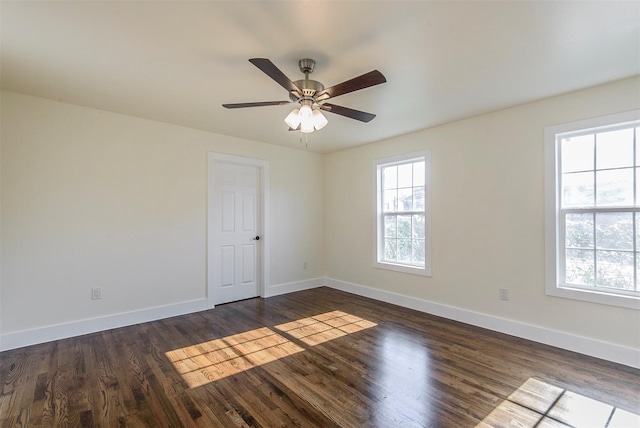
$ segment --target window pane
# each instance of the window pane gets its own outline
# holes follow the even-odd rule
[[[636,191],[635,207],[636,206],[640,206],[640,168],[635,168]]]
[[[384,259],[388,261],[394,261],[397,259],[397,255],[396,240],[394,239],[385,239],[385,254]]]
[[[398,190],[398,211],[411,211],[413,206],[413,193],[411,188],[402,188]]]
[[[585,173],[581,173],[563,174],[562,178],[563,194],[562,205],[564,208],[571,207],[575,207],[594,206],[594,172],[587,172]]]
[[[396,236],[396,217],[394,216],[385,216],[384,219],[384,231],[385,237],[391,238],[395,238]]]
[[[424,239],[425,237],[424,219],[424,215],[412,215],[412,238],[417,239]]]
[[[566,233],[565,240],[565,244],[567,248],[584,248],[591,249],[594,247],[593,214],[589,213],[590,214],[567,214],[565,226]]]
[[[593,285],[595,283],[594,274],[594,252],[585,250],[566,250],[566,283],[571,284]]]
[[[632,213],[596,213],[596,248],[601,249],[633,250],[633,234]]]
[[[597,206],[629,206],[633,205],[633,174],[634,172],[632,168],[601,171],[596,171],[597,202]]]
[[[383,212],[393,212],[397,211],[397,190],[385,190],[383,196]]]
[[[635,162],[636,166],[640,166],[640,127],[636,127],[638,128],[635,128],[636,151],[636,157]]]
[[[413,209],[416,211],[420,211],[425,209],[425,188],[423,187],[414,187],[413,190]]]
[[[555,192],[545,192],[545,200],[549,202],[546,212],[554,218],[551,224],[556,233],[548,236],[547,243],[555,246],[558,259],[554,268],[557,274],[556,281],[549,281],[546,288],[549,295],[596,301],[617,306],[628,307],[626,299],[599,297],[597,291],[619,296],[640,295],[640,265],[640,177],[640,121],[635,114],[626,113],[601,118],[597,121],[583,121],[546,129],[562,131],[545,140],[548,148],[556,148],[554,162],[545,162],[547,178],[557,173]],[[565,285],[569,285],[564,293],[556,290]],[[592,292],[587,295],[579,291]],[[558,208],[554,202],[559,202]]]
[[[596,136],[596,168],[599,169],[624,167],[633,165],[633,127],[627,129],[598,133]]]
[[[594,134],[590,134],[584,136],[567,138],[563,138],[561,141],[562,172],[568,172],[592,170],[594,169]]]
[[[635,213],[636,239],[636,251],[640,251],[640,212]],[[639,258],[638,263],[640,266],[640,260]],[[638,278],[638,279],[640,283],[640,278]],[[640,258],[640,253],[639,256]]]
[[[393,189],[397,188],[397,166],[383,167],[383,189]]]
[[[597,281],[597,286],[601,286],[620,289],[633,290],[633,278],[634,274],[633,269],[633,253],[628,252],[610,251],[597,251],[597,264],[598,268]]]
[[[398,261],[407,262],[411,263],[412,255],[412,243],[411,239],[398,239],[397,242],[398,242],[397,259]]]
[[[425,241],[421,239],[417,240],[415,238],[412,242],[413,247],[412,262],[420,264],[424,264],[425,260]]]
[[[397,236],[400,238],[411,238],[411,216],[407,215],[408,216],[397,216]]]
[[[400,187],[412,187],[412,180],[413,174],[412,169],[412,164],[398,165],[398,180],[397,185],[400,189]]]
[[[422,161],[421,162],[417,162],[413,164],[413,186],[424,186],[425,184],[425,163],[426,162]]]

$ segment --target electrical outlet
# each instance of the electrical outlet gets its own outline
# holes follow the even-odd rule
[[[500,300],[507,301],[509,300],[509,290],[505,288],[500,288],[499,291],[499,296]]]
[[[308,269],[308,262],[306,261],[304,262],[303,263],[303,268],[304,270]]]
[[[96,288],[92,288],[92,300],[96,300],[101,299],[101,288],[97,287]]]

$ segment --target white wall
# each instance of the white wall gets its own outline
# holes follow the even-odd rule
[[[640,108],[640,78],[633,78],[456,122],[407,135],[327,155],[325,161],[325,213],[327,277],[341,283],[368,287],[377,292],[393,293],[514,322],[636,349],[640,348],[640,311],[545,296],[544,219],[544,128],[550,125]],[[432,218],[433,278],[427,278],[373,268],[375,190],[372,170],[373,160],[430,148],[432,160]],[[510,302],[499,301],[498,288],[509,288]]]
[[[452,308],[468,314],[486,314],[485,324],[533,326],[522,336],[545,342],[544,334],[555,334],[555,343],[575,337],[631,351],[616,360],[639,367],[640,315],[637,311],[545,296],[544,291],[544,126],[640,108],[640,78],[633,78],[469,119],[324,156],[3,91],[1,103],[0,226],[1,233],[0,340],[27,337],[20,332],[40,331],[44,334],[29,336],[33,343],[70,333],[82,333],[84,324],[101,327],[91,319],[107,318],[124,312],[148,314],[148,309],[177,306],[187,312],[206,297],[206,181],[207,151],[267,159],[270,163],[270,295],[326,282],[337,287],[347,284],[372,295],[421,308]],[[423,149],[432,150],[433,278],[427,278],[373,268],[373,160]],[[90,301],[90,287],[103,287],[103,300]],[[498,300],[498,288],[510,289],[510,302]],[[121,317],[122,322],[134,323],[141,318]],[[413,304],[418,300],[435,305]]]
[[[203,300],[206,296],[206,262],[207,152],[217,152],[264,159],[270,162],[270,236],[266,236],[271,252],[268,283],[275,289],[282,283],[294,288],[297,283],[323,277],[323,155],[250,141],[4,91],[1,100],[1,188],[2,266],[0,332],[6,339],[12,333],[40,329],[92,319]],[[91,287],[102,287],[102,300],[91,301]],[[309,261],[309,268],[303,271],[303,261]]]

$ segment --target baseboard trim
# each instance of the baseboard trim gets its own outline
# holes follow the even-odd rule
[[[307,280],[281,284],[270,287],[263,293],[266,298],[324,286],[442,317],[568,350],[640,369],[640,350],[519,322],[462,309],[396,293],[329,278],[316,278]],[[105,316],[10,333],[0,335],[0,351],[8,350],[142,323],[207,310],[207,298]]]
[[[15,332],[8,333],[0,335],[0,352],[17,348],[34,345],[67,338],[148,322],[171,317],[178,316],[210,309],[206,298],[191,301],[116,314],[53,325]],[[262,297],[266,298],[319,287],[325,285],[325,277],[281,284],[269,287],[265,291]]]
[[[306,280],[280,284],[273,286],[267,288],[264,293],[264,298],[276,296],[290,293],[298,291],[301,291],[324,286],[326,281],[324,277],[320,277]]]
[[[331,288],[374,299],[438,316],[541,343],[606,360],[636,368],[640,368],[640,350],[613,344],[554,330],[475,312],[432,302],[425,300],[365,286],[333,279],[325,278],[325,285]]]
[[[142,323],[197,312],[208,309],[206,298],[191,301],[116,314],[43,327],[0,335],[0,351],[4,351],[17,348],[98,332]]]

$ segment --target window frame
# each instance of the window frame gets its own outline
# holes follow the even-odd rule
[[[374,235],[375,242],[373,254],[374,261],[373,266],[377,268],[430,277],[432,276],[431,248],[431,152],[427,150],[409,153],[377,160],[373,162],[374,189],[376,194],[374,198],[374,213],[376,217],[374,224]],[[425,262],[424,266],[390,262],[383,259],[384,251],[384,212],[382,208],[383,200],[382,177],[382,168],[389,166],[411,163],[417,161],[424,161],[424,197],[425,201],[424,208],[424,228]]]
[[[545,144],[545,292],[551,296],[640,310],[640,295],[627,294],[623,291],[618,293],[610,289],[576,285],[563,283],[562,279],[565,275],[566,258],[565,237],[565,223],[563,215],[578,212],[586,214],[595,213],[616,212],[614,213],[628,212],[637,213],[639,201],[633,207],[601,207],[593,206],[581,208],[561,208],[562,185],[561,178],[561,154],[560,139],[568,134],[577,135],[581,133],[587,134],[606,129],[608,131],[632,126],[636,127],[640,126],[640,110],[631,111],[577,121],[546,127],[544,132]],[[634,251],[638,251],[640,244],[634,238]],[[640,141],[636,141],[636,148],[640,145]],[[640,283],[640,277],[635,280]],[[636,186],[640,185],[636,180]],[[636,228],[640,227],[637,223]]]

